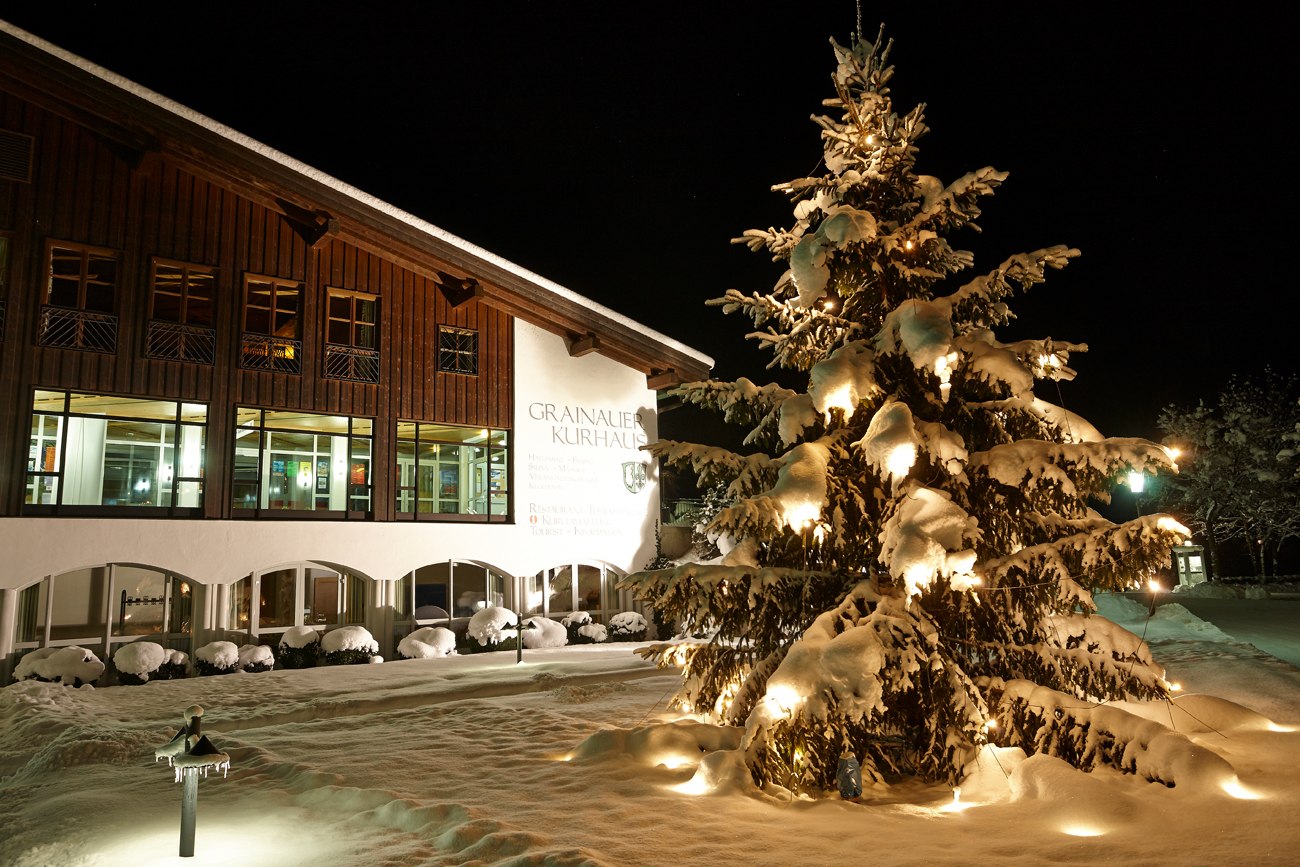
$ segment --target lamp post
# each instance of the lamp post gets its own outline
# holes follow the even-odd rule
[[[1145,480],[1144,473],[1137,471],[1128,472],[1127,479],[1127,485],[1134,496],[1136,515],[1139,519],[1141,517],[1140,494],[1145,490]]]
[[[530,629],[538,628],[537,624],[530,620],[525,623],[522,614],[518,614],[517,633],[517,664],[522,664],[523,658],[522,653],[524,644],[523,639],[524,631]]]
[[[175,781],[183,783],[179,857],[193,857],[199,775],[206,777],[209,771],[220,770],[224,773],[228,771],[230,763],[229,755],[218,750],[206,736],[201,734],[201,722],[204,711],[198,704],[184,710],[185,727],[167,744],[155,749],[155,762],[161,758],[167,758],[169,766],[175,769]]]

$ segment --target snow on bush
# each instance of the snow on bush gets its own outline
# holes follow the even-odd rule
[[[517,634],[518,616],[510,609],[500,606],[489,606],[475,612],[469,622],[467,632],[472,650],[485,650],[489,649],[502,650],[515,648],[513,641]]]
[[[589,612],[583,611],[575,611],[565,616],[561,622],[567,630],[568,642],[572,644],[579,644],[598,643],[606,640],[607,634],[604,626],[594,623]]]
[[[322,658],[326,664],[334,665],[345,664],[367,664],[373,661],[379,650],[378,644],[369,631],[358,625],[342,626],[328,632],[320,639]]]
[[[1240,599],[1264,599],[1269,598],[1269,590],[1262,585],[1232,585],[1215,582],[1204,582],[1196,585],[1177,585],[1173,586],[1173,592],[1179,595],[1194,598]]]
[[[1087,833],[1099,835],[1142,820],[1142,812],[1137,801],[1119,790],[1106,779],[1090,774],[1083,774],[1063,760],[1049,755],[1039,754],[1024,759],[1010,774],[1009,784],[1012,801],[1032,801],[1045,817],[1049,817],[1066,829],[1072,828],[1087,829]],[[963,783],[963,798],[967,789]]]
[[[1084,771],[1107,766],[1165,785],[1201,792],[1224,791],[1238,780],[1232,766],[1218,754],[1195,745],[1186,736],[1114,704],[1082,704],[1078,698],[1022,679],[1007,682],[995,714],[999,729],[1008,733],[1013,746],[1022,746],[1031,752],[1068,756]]]
[[[603,729],[586,738],[574,751],[574,759],[599,759],[617,755],[625,755],[640,763],[651,767],[662,765],[672,768],[697,764],[706,753],[722,750],[736,750],[740,745],[744,730],[739,727],[715,726],[691,720],[677,720],[666,723],[657,723],[633,729]]]
[[[274,651],[276,663],[281,668],[301,669],[315,666],[320,655],[320,633],[311,627],[301,626],[287,629]]]
[[[536,649],[565,646],[568,642],[568,634],[564,625],[556,621],[545,617],[536,616],[530,618],[525,622],[532,624],[532,628],[525,628],[523,635],[524,647],[530,649]]]
[[[152,679],[167,679],[186,677],[188,658],[182,651],[169,650],[154,642],[138,641],[118,647],[113,656],[113,663],[118,672],[118,681],[125,685],[140,685]]]
[[[238,665],[240,670],[252,673],[272,670],[275,665],[273,650],[268,646],[257,644],[246,644],[239,647],[238,654]]]
[[[604,625],[596,623],[588,623],[579,626],[577,630],[580,640],[574,643],[602,643],[608,641],[608,632]]]
[[[198,648],[195,652],[195,670],[197,674],[205,676],[210,675],[233,673],[239,669],[239,648],[234,643],[227,641],[215,641]]]
[[[13,675],[17,681],[32,679],[75,686],[92,683],[105,671],[104,663],[90,650],[75,645],[61,648],[40,648],[25,655],[18,664]]]
[[[415,630],[400,641],[397,648],[399,656],[409,659],[442,657],[456,654],[456,641],[455,634],[447,628],[430,626]]]
[[[610,640],[615,641],[637,642],[645,640],[648,627],[646,619],[640,614],[636,612],[623,612],[613,616],[608,623],[608,634]]]

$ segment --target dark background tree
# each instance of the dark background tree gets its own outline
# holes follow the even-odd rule
[[[1267,369],[1252,378],[1233,376],[1218,397],[1189,406],[1169,405],[1160,413],[1159,422],[1166,444],[1180,449],[1179,473],[1165,480],[1155,498],[1161,508],[1176,515],[1194,531],[1206,549],[1210,577],[1222,577],[1250,569],[1255,575],[1268,577],[1296,569],[1296,559],[1285,546],[1300,535],[1300,464],[1295,457],[1300,418],[1296,378]]]

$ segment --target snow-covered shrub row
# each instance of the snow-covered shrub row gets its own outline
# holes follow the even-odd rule
[[[640,614],[636,612],[623,612],[612,616],[608,624],[608,630],[609,640],[619,642],[636,642],[645,641],[648,627],[646,619]]]
[[[397,652],[402,658],[409,659],[442,657],[456,654],[456,641],[455,634],[447,628],[430,626],[417,629],[398,642]]]
[[[567,631],[569,644],[579,644],[602,643],[608,639],[608,634],[605,626],[594,622],[589,612],[582,611],[568,613],[562,621]]]
[[[141,685],[151,680],[185,678],[188,673],[188,656],[181,651],[169,650],[154,642],[138,641],[119,647],[113,654],[113,663],[118,673],[118,681],[125,685]]]
[[[531,628],[525,628],[523,635],[524,647],[528,649],[539,649],[565,646],[568,642],[568,634],[564,625],[554,620],[539,616],[535,616],[527,619],[526,623],[531,624]]]
[[[297,669],[315,667],[320,655],[320,633],[311,627],[301,626],[287,629],[275,649],[275,662],[279,668]]]
[[[329,631],[320,639],[321,659],[327,665],[366,664],[383,661],[378,656],[379,645],[369,631],[358,625],[348,625]]]
[[[232,642],[226,641],[215,641],[204,645],[196,650],[194,656],[194,665],[195,673],[202,676],[225,674],[233,673],[239,670],[239,647]]]
[[[105,665],[92,651],[78,646],[69,646],[58,648],[46,647],[31,651],[20,660],[12,676],[19,681],[31,679],[74,686],[93,683],[105,671]]]
[[[518,615],[509,609],[501,606],[491,606],[477,610],[470,619],[467,630],[467,635],[471,652],[477,652],[492,650],[511,650],[516,649]]]
[[[276,665],[273,652],[270,646],[255,644],[244,644],[238,648],[238,666],[241,671],[252,673],[272,670]]]

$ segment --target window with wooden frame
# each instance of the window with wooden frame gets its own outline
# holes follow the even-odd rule
[[[173,261],[155,257],[152,263],[149,319],[146,335],[146,353],[148,357],[212,364],[215,357],[214,307],[216,288],[216,269],[209,266]]]
[[[478,331],[450,326],[439,326],[438,337],[439,342],[438,369],[442,372],[477,376],[479,371],[478,340]]]
[[[324,375],[329,378],[375,383],[379,378],[379,360],[377,330],[379,299],[374,295],[336,288],[327,288],[325,351],[324,358]]]
[[[46,247],[46,282],[38,338],[41,345],[112,353],[116,351],[118,320],[114,314],[119,270],[119,257],[116,251],[63,241],[49,241]]]
[[[243,332],[241,344],[241,368],[292,373],[301,373],[301,317],[302,287],[300,282],[246,273],[244,280],[244,301]]]

